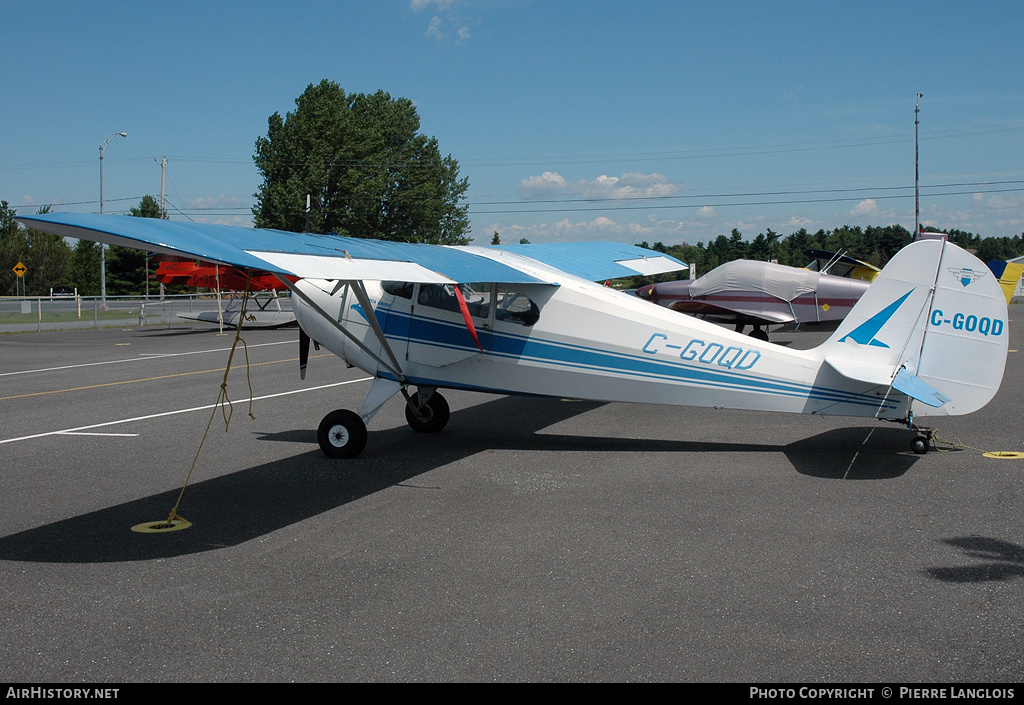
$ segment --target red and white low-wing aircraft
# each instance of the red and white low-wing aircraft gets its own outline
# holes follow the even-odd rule
[[[218,294],[218,310],[178,314],[178,318],[235,327],[242,313],[242,298],[234,297],[234,292],[247,292],[253,295],[248,301],[255,303],[257,307],[245,309],[245,327],[271,328],[297,325],[293,311],[282,310],[276,291],[287,289],[286,284],[273,274],[252,274],[234,267],[196,262],[195,260],[176,257],[166,257],[159,262],[154,277],[159,283],[213,289]],[[233,292],[226,310],[220,307],[220,292]]]
[[[446,247],[137,218],[67,213],[18,217],[21,222],[36,230],[276,274],[292,290],[302,345],[312,339],[375,377],[358,409],[329,412],[319,426],[319,445],[329,457],[355,457],[365,448],[368,422],[385,402],[400,392],[405,398],[407,421],[416,431],[438,432],[447,424],[450,409],[437,389],[452,388],[498,393],[875,418],[899,421],[918,431],[910,444],[915,452],[927,452],[929,440],[914,423],[915,411],[927,416],[960,415],[980,409],[995,395],[1002,379],[1008,348],[1007,305],[997,281],[983,262],[946,241],[916,241],[896,255],[828,340],[812,350],[793,350],[746,336],[595,283],[622,276],[660,273],[684,268],[686,264],[658,253],[617,243],[572,243],[487,247]]]

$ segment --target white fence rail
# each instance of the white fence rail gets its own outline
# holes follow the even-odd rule
[[[193,316],[203,312],[227,311],[238,307],[239,302],[223,295],[219,301],[214,294],[193,294],[146,298],[141,296],[123,297],[107,296],[105,303],[98,297],[60,296],[28,297],[0,297],[0,333],[35,332],[84,328],[190,325],[209,325],[180,317],[179,314]],[[291,310],[291,300],[282,296],[278,301],[270,304],[273,309]],[[267,304],[267,298],[263,296],[259,299],[262,304]]]

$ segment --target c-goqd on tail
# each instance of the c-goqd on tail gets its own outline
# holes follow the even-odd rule
[[[986,265],[966,251],[945,240],[925,240],[913,242],[895,255],[828,341],[818,348],[826,363],[848,379],[883,385],[912,399],[906,419],[910,424],[914,411],[922,415],[964,415],[978,410],[990,401],[1000,387],[1008,350],[1007,303],[997,280]]]

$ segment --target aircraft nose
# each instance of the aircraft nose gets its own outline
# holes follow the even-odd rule
[[[653,294],[654,285],[646,285],[636,290],[636,295],[641,298],[648,300],[652,300]]]

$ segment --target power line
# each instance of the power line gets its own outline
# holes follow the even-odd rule
[[[663,161],[745,156],[878,146],[914,141],[912,135],[899,134],[889,137],[852,140],[826,140],[784,144],[678,150],[632,152],[499,158],[482,158],[457,160],[461,166],[524,166],[549,163],[574,164],[601,162],[644,161]],[[326,160],[311,161],[299,160],[271,160],[266,161],[269,167],[292,166],[298,167],[319,166],[377,168],[419,164],[415,161],[359,159],[342,161]],[[920,140],[940,140],[1019,131],[1024,130],[1024,122],[1014,122],[981,127],[934,131],[921,135]],[[0,170],[51,168],[93,167],[94,161],[77,160],[49,162],[0,163]],[[254,157],[178,155],[168,155],[170,161],[254,165]],[[128,157],[110,161],[119,164],[149,162],[151,157]]]

